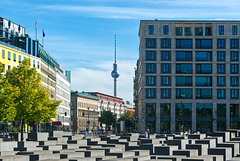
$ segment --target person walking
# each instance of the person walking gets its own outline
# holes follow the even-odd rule
[[[148,132],[146,128],[145,134],[145,138],[148,138]]]

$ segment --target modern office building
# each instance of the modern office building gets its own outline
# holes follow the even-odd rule
[[[98,97],[85,92],[71,91],[71,104],[72,102],[71,111],[71,118],[73,122],[73,131],[76,132],[80,132],[80,130],[90,130],[88,131],[97,130],[98,128],[98,115],[99,99]]]
[[[204,132],[208,132],[240,127],[239,90],[239,51],[240,21],[182,21],[148,20],[142,20],[140,24],[139,36],[140,38],[139,57],[134,81],[135,87],[135,102],[139,119],[139,123],[138,127],[142,133],[145,129],[149,128],[151,132],[162,133],[173,133],[190,129],[194,132],[199,131]]]
[[[69,80],[60,67],[60,66],[57,62],[53,60],[55,64],[56,74],[56,100],[60,100],[61,102],[56,112],[57,115],[54,122],[52,122],[56,124],[54,125],[59,125],[61,121],[62,126],[57,126],[58,128],[61,127],[65,130],[71,130],[71,124],[70,111],[71,99],[70,101],[71,83],[67,80]],[[69,76],[71,76],[70,74]]]

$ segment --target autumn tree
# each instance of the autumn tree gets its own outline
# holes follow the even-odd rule
[[[7,70],[6,75],[6,79],[11,85],[14,89],[18,89],[20,91],[18,95],[14,95],[12,100],[14,104],[15,108],[15,120],[21,121],[21,141],[23,141],[23,132],[24,124],[36,121],[40,123],[49,123],[51,120],[51,118],[55,118],[57,106],[59,106],[60,102],[55,100],[53,101],[49,100],[48,91],[40,86],[41,82],[40,74],[37,71],[35,67],[31,68],[30,65],[30,59],[24,59],[21,64],[17,67],[13,67],[13,69]]]
[[[103,110],[101,114],[101,117],[98,118],[98,121],[106,125],[107,130],[110,130],[110,125],[115,125],[116,120],[116,116],[114,116],[114,115],[111,111],[107,111]]]

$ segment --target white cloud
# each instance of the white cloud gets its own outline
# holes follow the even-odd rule
[[[82,68],[76,68],[72,70],[72,86],[71,88],[80,92],[83,91],[99,92],[104,93],[109,95],[113,95],[113,79],[111,76],[112,66],[113,62],[107,61],[103,62],[99,62],[95,63],[96,69]],[[120,74],[120,76],[117,80],[117,96],[124,99],[125,100],[129,100],[131,103],[133,99],[133,85],[134,69],[136,62],[132,61],[120,61],[116,63],[118,64],[118,70]]]

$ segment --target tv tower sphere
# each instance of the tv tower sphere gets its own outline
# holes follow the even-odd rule
[[[119,72],[117,70],[117,64],[114,63],[113,66],[113,71],[111,72],[111,76],[114,78],[118,78],[119,76]]]

